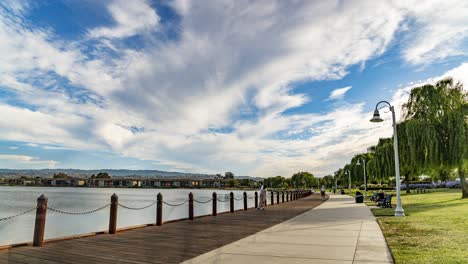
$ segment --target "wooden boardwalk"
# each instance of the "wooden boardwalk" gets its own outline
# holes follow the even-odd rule
[[[268,206],[263,212],[252,209],[230,213],[220,214],[216,217],[210,216],[198,218],[192,221],[186,220],[169,223],[159,226],[152,226],[124,231],[114,235],[105,234],[70,240],[47,243],[42,247],[35,247],[27,246],[4,250],[0,250],[0,263],[44,263],[48,264],[71,263],[179,263],[233,242],[299,215],[317,206],[323,202],[320,195],[316,194],[297,200]]]

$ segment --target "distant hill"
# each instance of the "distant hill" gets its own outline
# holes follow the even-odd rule
[[[94,174],[95,175],[101,172],[106,172],[114,177],[139,177],[143,178],[158,177],[166,177],[189,178],[197,177],[206,178],[214,178],[216,175],[206,174],[174,172],[154,170],[137,170],[115,169],[86,170],[74,169],[32,169],[28,170],[18,169],[0,169],[0,177],[6,178],[26,176],[27,177],[52,177],[54,173],[62,172],[72,177],[88,177]],[[242,179],[246,178],[256,180],[261,178],[256,178],[248,176],[236,176],[237,179]]]

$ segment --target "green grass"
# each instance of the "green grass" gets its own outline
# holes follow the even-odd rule
[[[402,194],[402,202],[406,217],[393,217],[393,213],[394,208],[376,209],[372,209],[374,215],[378,217],[378,221],[382,229],[397,264],[399,263],[468,263],[468,199],[462,200],[460,190],[437,189],[430,193],[420,194]]]

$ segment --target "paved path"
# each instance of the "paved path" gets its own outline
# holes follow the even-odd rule
[[[267,263],[271,264],[280,263],[331,263],[335,264],[367,263],[394,263],[380,228],[369,209],[363,204],[354,204],[354,199],[348,196],[336,195],[330,195],[330,199],[321,205],[301,215],[245,238],[187,261],[186,264],[201,263]]]

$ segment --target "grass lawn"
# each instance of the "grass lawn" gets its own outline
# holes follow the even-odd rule
[[[402,203],[407,217],[393,217],[393,212],[394,208],[382,209],[372,209],[374,215],[378,217],[379,222],[397,264],[398,263],[468,263],[468,199],[460,200],[461,194],[460,190],[455,190],[441,189],[430,193],[420,194],[402,194]],[[394,203],[396,199],[392,199],[392,204]]]

